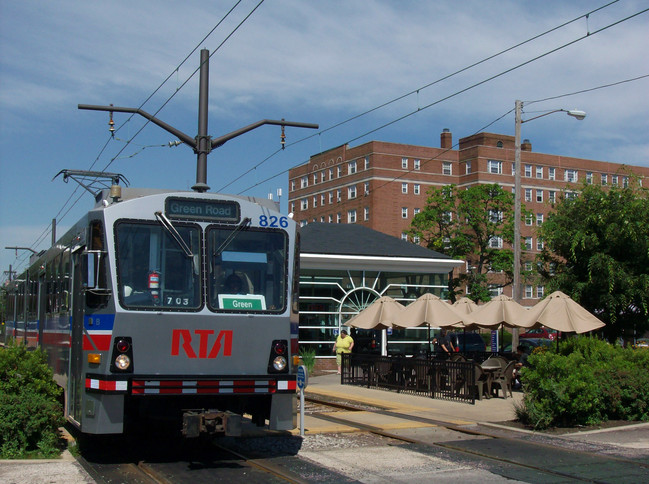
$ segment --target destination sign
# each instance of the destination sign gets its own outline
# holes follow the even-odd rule
[[[170,197],[166,199],[165,206],[166,215],[170,218],[188,220],[186,219],[196,220],[238,223],[240,219],[240,208],[238,203],[233,201],[193,199]]]

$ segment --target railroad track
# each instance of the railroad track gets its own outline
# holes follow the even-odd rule
[[[472,461],[486,462],[495,472],[505,477],[533,482],[562,481],[610,483],[615,482],[649,482],[649,461],[637,460],[601,453],[601,446],[591,445],[585,450],[575,448],[575,442],[560,438],[534,434],[527,434],[488,427],[459,425],[431,418],[406,415],[382,408],[372,408],[373,413],[444,429],[470,438],[447,438],[442,441],[424,436],[412,437],[406,432],[385,430],[375,425],[360,423],[352,418],[339,415],[330,411],[313,411],[312,416],[413,445],[421,449],[431,448],[442,449],[454,458],[462,456]],[[355,403],[349,404],[308,397],[310,405],[348,411],[359,411],[359,405]]]

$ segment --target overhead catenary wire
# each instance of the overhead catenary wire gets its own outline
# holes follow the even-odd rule
[[[140,104],[139,108],[142,108],[179,70],[196,51],[216,30],[239,5],[244,0],[238,0],[209,32],[196,45],[191,51],[171,72],[151,94]],[[82,198],[83,194],[79,196],[72,202],[71,202],[79,189],[78,185],[73,190],[55,217],[57,223],[63,220],[66,216]],[[214,55],[250,17],[266,0],[260,0],[257,4],[237,25],[213,51],[210,56]],[[179,86],[155,112],[154,116],[160,112],[173,98],[196,74],[200,69],[200,67],[193,71],[189,77]],[[148,120],[125,144],[103,169],[104,172],[123,152],[148,124]],[[97,163],[113,139],[113,133],[111,133],[93,162],[91,164],[88,169],[91,170]],[[38,237],[35,242],[31,244],[31,248],[37,247],[52,231],[52,227],[49,224]],[[132,113],[122,125],[115,130],[116,133],[134,117]],[[16,258],[17,263],[24,263],[26,260]],[[68,204],[72,204],[67,209]]]
[[[482,80],[426,105],[403,115],[350,139],[341,144],[347,144],[351,143],[421,112],[443,102],[507,74],[518,69],[587,38],[591,37],[623,22],[647,12],[648,8],[629,16],[568,42],[546,52]],[[288,169],[263,181],[249,187],[239,192],[239,194],[243,193],[288,171]],[[258,168],[259,164],[255,167],[231,182],[226,187],[234,183],[254,169]],[[265,161],[271,157],[264,159]],[[299,164],[305,163],[305,161]]]
[[[469,70],[534,41],[585,18],[618,2],[620,0],[615,0],[604,5],[576,17],[557,26],[538,34],[469,65],[422,86],[376,106],[342,121],[334,124],[315,133],[304,137],[294,142],[285,145],[285,147],[289,147],[311,139],[316,136],[320,137],[323,134],[374,112],[406,98],[414,94],[418,94],[422,91],[437,84]],[[282,151],[277,150],[238,177],[218,190],[222,191],[246,175],[255,170]],[[419,107],[419,101],[417,101],[418,108],[412,114],[424,109]],[[584,38],[591,34],[587,30],[587,34]],[[381,129],[387,126],[382,126],[377,129]],[[397,122],[402,119],[398,119],[394,121]],[[372,133],[366,133],[365,136]]]

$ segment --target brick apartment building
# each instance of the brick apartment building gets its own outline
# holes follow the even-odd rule
[[[303,225],[313,222],[336,223],[356,223],[387,234],[404,239],[413,216],[425,207],[428,189],[450,184],[467,187],[483,183],[496,183],[514,191],[514,170],[515,148],[514,137],[500,134],[482,133],[460,139],[458,149],[453,149],[452,133],[446,129],[441,134],[439,148],[373,141],[354,147],[344,145],[313,156],[310,161],[289,170],[289,212],[294,213],[294,219]],[[527,244],[522,263],[530,262],[542,247],[542,242],[536,235],[535,227],[544,221],[561,192],[577,186],[584,181],[595,184],[625,186],[633,175],[649,179],[649,168],[532,152],[530,141],[524,140],[521,146],[521,201],[534,215],[521,223],[521,239]],[[523,304],[532,305],[544,296],[544,287],[526,283],[522,290]],[[494,290],[494,295],[501,293],[511,295],[511,286]]]

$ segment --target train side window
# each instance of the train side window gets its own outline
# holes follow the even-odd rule
[[[103,224],[99,221],[91,221],[89,228],[89,239],[87,263],[86,300],[86,306],[93,308],[103,307],[107,305],[110,297],[110,292],[108,288],[107,275],[107,255]]]

